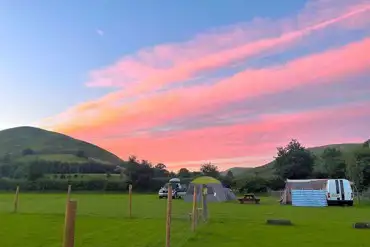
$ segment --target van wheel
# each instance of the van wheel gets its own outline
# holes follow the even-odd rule
[[[352,202],[348,202],[347,206],[348,205],[349,206],[353,206],[353,200]]]

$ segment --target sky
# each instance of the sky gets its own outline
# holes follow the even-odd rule
[[[171,171],[181,168],[198,169],[204,162],[212,162],[222,170],[231,167],[255,167],[271,161],[276,153],[276,147],[286,145],[293,137],[308,147],[335,143],[362,142],[370,137],[370,0],[281,0],[278,4],[268,0],[145,1],[113,0],[48,1],[2,0],[0,4],[0,107],[1,113],[0,130],[25,125],[39,127],[63,133],[98,145],[125,159],[130,155],[157,163],[163,161]]]

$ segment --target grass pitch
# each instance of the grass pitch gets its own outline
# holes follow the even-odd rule
[[[195,233],[191,232],[188,214],[191,210],[191,204],[178,200],[173,200],[173,214],[171,240],[171,247],[194,247],[199,246],[206,247],[261,246],[265,247],[274,246],[315,247],[348,246],[368,246],[368,241],[370,230],[356,230],[352,228],[352,223],[359,221],[370,221],[370,206],[364,205],[351,207],[302,208],[278,205],[275,199],[267,198],[262,198],[261,205],[240,205],[236,203],[214,203],[209,205],[210,221],[206,224],[201,224]],[[165,240],[165,223],[166,201],[157,199],[156,195],[133,195],[133,218],[128,220],[128,196],[115,194],[73,194],[72,198],[78,201],[76,228],[76,247],[115,247],[124,246],[141,247],[164,246]],[[62,240],[66,196],[61,194],[24,194],[20,193],[18,214],[12,213],[14,194],[0,194],[0,247],[11,247],[15,246],[30,247],[53,247],[61,246]],[[295,226],[274,226],[266,225],[265,221],[270,218],[283,218],[292,220]]]

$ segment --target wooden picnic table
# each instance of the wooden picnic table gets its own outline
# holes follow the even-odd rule
[[[258,198],[253,194],[245,194],[244,197],[240,198],[238,198],[238,200],[240,203],[241,204],[247,203],[258,204],[260,203],[260,199]]]

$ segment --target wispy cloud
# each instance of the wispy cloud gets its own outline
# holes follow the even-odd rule
[[[352,2],[336,0],[324,1],[310,1],[304,9],[296,16],[275,21],[257,19],[250,23],[235,26],[214,31],[210,34],[200,35],[196,38],[186,43],[162,45],[150,49],[140,51],[137,55],[126,57],[116,64],[103,69],[92,72],[92,80],[87,84],[110,86],[125,85],[125,89],[111,93],[99,99],[84,103],[75,107],[75,109],[81,110],[101,107],[104,111],[106,104],[117,105],[117,101],[121,100],[131,92],[143,92],[160,87],[167,84],[189,79],[196,74],[209,68],[217,68],[241,58],[245,59],[250,56],[258,54],[269,49],[271,50],[281,49],[283,44],[288,49],[292,43],[302,42],[304,36],[311,34],[313,30],[324,29],[336,24],[345,29],[368,28],[364,23],[370,24],[369,5],[364,1],[358,1]]]
[[[327,1],[317,1],[316,5],[309,5],[297,16],[279,21],[259,20],[233,27],[229,30],[215,31],[210,34],[198,37],[186,43],[163,45],[150,49],[139,51],[136,55],[125,57],[112,66],[92,72],[92,80],[86,84],[92,86],[121,86],[126,88],[119,95],[126,95],[130,93],[140,93],[159,88],[168,84],[188,80],[201,73],[222,67],[264,52],[286,49],[301,41],[305,36],[314,35],[316,31],[322,30],[331,27],[354,29],[365,23],[370,23],[370,4],[366,5],[360,4],[356,6],[338,5],[339,0],[330,2],[334,4],[330,7],[326,5]],[[325,5],[325,11],[320,10],[320,16],[317,11]],[[251,31],[254,29],[259,31]]]
[[[56,129],[73,133],[74,131],[99,129],[103,126],[108,128],[118,124],[129,131],[136,127],[145,128],[155,125],[162,124],[174,118],[210,113],[214,112],[222,106],[243,100],[281,92],[306,85],[337,83],[341,79],[366,72],[370,69],[370,53],[362,52],[370,49],[370,38],[365,40],[322,53],[312,55],[292,61],[286,64],[257,70],[246,70],[224,79],[213,85],[205,86],[198,86],[182,89],[173,90],[119,106],[115,106],[103,101],[99,104],[75,109],[64,124],[60,119],[60,125],[54,125]]]
[[[116,63],[90,73],[92,78],[85,84],[91,87],[119,87],[116,91],[100,98],[77,105],[56,116],[46,119],[40,125],[96,143],[124,157],[132,153],[154,161],[169,162],[174,168],[182,165],[191,166],[208,159],[225,167],[235,165],[260,165],[274,154],[276,146],[285,144],[291,138],[299,138],[308,145],[319,145],[331,142],[360,141],[370,123],[368,102],[365,93],[370,91],[370,52],[370,13],[370,4],[368,0],[311,0],[297,15],[275,20],[257,18],[250,22],[216,29],[183,43],[165,44],[141,50],[134,55],[126,56]],[[306,53],[257,68],[244,65],[246,61],[258,61],[269,55],[283,54],[299,49],[305,49]],[[363,35],[354,40],[347,40],[339,45],[330,42],[332,33],[350,34],[353,30]],[[286,95],[295,90],[305,91],[308,96],[292,98]],[[325,99],[332,99],[336,94],[329,87],[336,87],[339,97],[334,104],[329,105]],[[216,78],[212,77],[212,72],[228,69],[227,75],[222,73]],[[279,95],[285,95],[281,102],[273,103],[270,99]],[[302,100],[319,102],[308,109]],[[306,49],[324,42],[328,45],[319,49]],[[183,86],[185,82],[195,78],[195,82]],[[355,98],[343,97],[347,94],[359,95]],[[350,135],[343,129],[356,129]],[[202,80],[208,83],[198,84]]]

